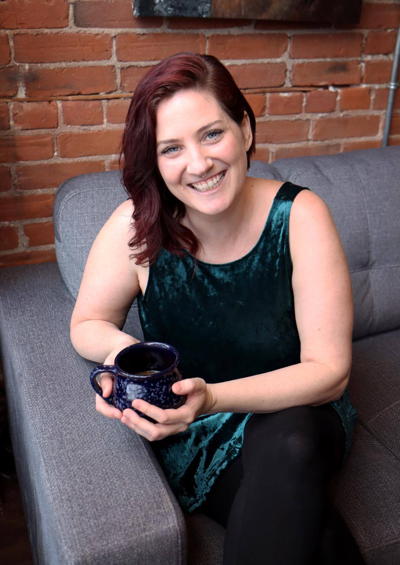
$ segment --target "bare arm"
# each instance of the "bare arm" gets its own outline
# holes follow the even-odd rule
[[[126,346],[138,341],[133,337],[121,331],[130,305],[139,291],[139,282],[138,269],[134,262],[129,257],[130,250],[128,246],[128,242],[131,236],[131,220],[132,206],[131,201],[126,201],[116,209],[99,233],[90,251],[84,272],[78,296],[71,320],[71,340],[76,350],[84,357],[97,362],[112,362],[116,353]]]

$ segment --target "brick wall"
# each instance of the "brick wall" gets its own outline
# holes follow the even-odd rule
[[[289,156],[329,153],[380,146],[397,25],[400,19],[399,0],[364,0],[361,21],[357,26],[324,26],[242,20],[163,19],[134,19],[131,14],[131,0],[0,0],[0,120],[2,132],[0,139],[0,265],[53,261],[52,205],[57,185],[68,177],[82,173],[109,170],[117,168],[121,133],[130,96],[138,80],[149,67],[164,56],[183,50],[211,53],[221,58],[228,66],[254,108],[258,122],[258,157],[269,160]],[[390,139],[391,144],[400,144],[400,98],[397,94]]]

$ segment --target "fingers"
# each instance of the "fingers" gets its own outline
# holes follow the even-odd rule
[[[102,390],[104,398],[105,397],[109,397],[112,392],[113,384],[113,379],[110,375],[109,373],[103,373],[101,377],[98,381],[99,386]]]
[[[204,391],[206,384],[204,380],[200,378],[192,378],[190,379],[183,379],[174,383],[172,386],[172,390],[175,394],[182,395],[186,395],[194,393]]]
[[[121,422],[140,435],[151,441],[158,441],[172,435],[187,430],[188,425],[181,422],[170,424],[153,423],[142,417],[133,410],[129,409],[123,411],[122,415]]]
[[[96,394],[96,410],[103,415],[107,417],[117,419],[121,419],[122,415],[121,411],[106,402],[100,395]]]
[[[98,394],[96,394],[96,410],[103,415],[107,417],[117,419],[121,419],[122,413],[118,409],[113,406],[109,404]],[[113,380],[108,373],[102,375],[100,380],[99,385],[102,390],[104,397],[107,398],[111,395],[113,386]]]

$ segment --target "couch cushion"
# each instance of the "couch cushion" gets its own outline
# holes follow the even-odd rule
[[[399,499],[400,467],[399,460],[387,449],[363,426],[359,425],[356,430],[353,449],[341,474],[337,487],[336,501],[340,511],[348,524],[362,551],[366,564],[371,565],[393,565],[399,563],[400,547],[400,522]]]
[[[372,336],[355,341],[353,345],[353,361],[352,374],[350,382],[350,393],[355,402],[359,415],[360,420],[365,427],[400,460],[400,437],[398,432],[400,419],[400,330],[396,330]]]
[[[400,327],[400,224],[399,220],[400,200],[400,147],[381,148],[331,155],[277,160],[274,165],[284,179],[311,188],[325,200],[331,210],[343,242],[351,270],[356,313],[355,320],[355,338]]]
[[[59,267],[64,281],[72,296],[76,297],[88,253],[95,238],[100,229],[115,208],[126,199],[127,195],[120,181],[120,175],[118,171],[80,175],[68,180],[61,185],[56,196],[54,215],[56,254]]]

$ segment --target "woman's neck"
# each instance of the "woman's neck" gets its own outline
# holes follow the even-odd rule
[[[184,223],[194,234],[200,242],[200,248],[196,255],[198,259],[212,263],[221,263],[233,261],[245,255],[257,242],[263,230],[269,208],[268,201],[272,201],[275,191],[265,190],[267,181],[247,178],[246,187],[241,194],[241,198],[236,200],[231,207],[222,213],[214,216],[209,216],[188,212],[184,219]]]

